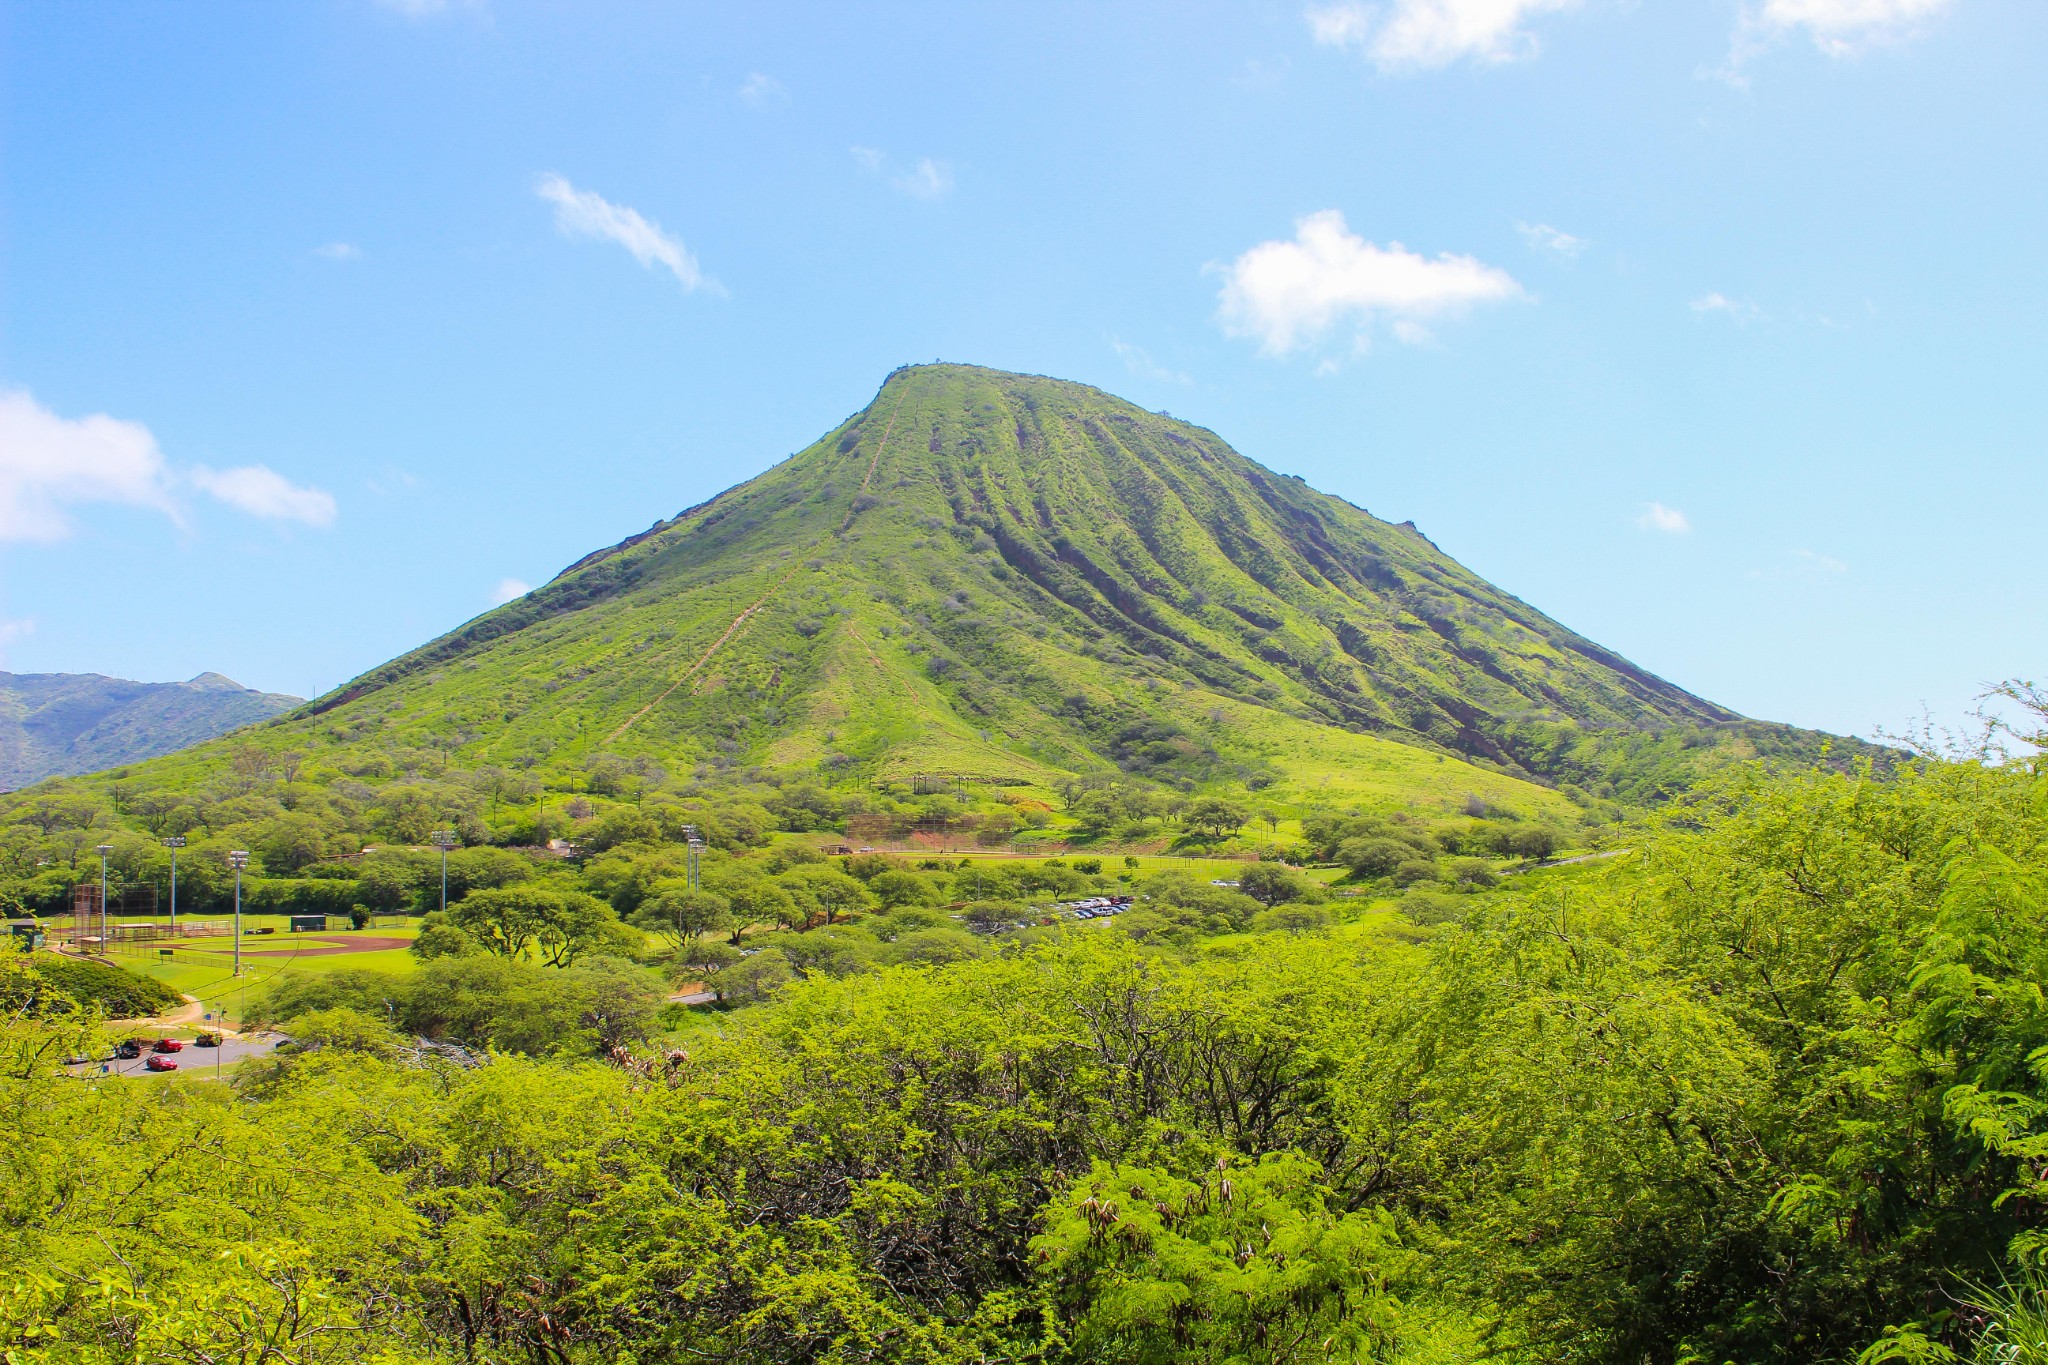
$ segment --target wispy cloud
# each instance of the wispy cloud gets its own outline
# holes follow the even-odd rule
[[[1733,299],[1715,290],[1690,300],[1687,307],[1697,316],[1720,316],[1740,325],[1762,318],[1761,310],[1748,301]]]
[[[1773,580],[1789,579],[1802,580],[1817,580],[1847,574],[1850,565],[1839,559],[1807,548],[1798,548],[1787,552],[1778,562],[1750,571],[1748,576],[1754,579]]]
[[[913,198],[930,201],[945,197],[953,189],[954,180],[950,165],[930,157],[921,157],[906,171],[889,175],[889,183],[897,190]],[[855,145],[848,150],[862,171],[872,174],[888,173],[892,161],[887,153],[877,148]]]
[[[261,464],[218,472],[199,466],[183,473],[171,468],[146,425],[99,414],[74,419],[61,417],[38,404],[27,392],[0,393],[0,542],[55,542],[73,533],[72,508],[92,504],[126,505],[154,510],[183,525],[175,489],[183,482],[251,515],[303,521],[320,527],[333,523],[338,510],[332,496],[318,489],[298,487]]]
[[[1173,370],[1156,362],[1143,348],[1112,337],[1109,343],[1132,375],[1147,380],[1189,386],[1194,381],[1187,373]]]
[[[1869,46],[1912,36],[1922,25],[1950,9],[1954,0],[1765,0],[1761,7],[1744,11],[1741,22],[1753,37],[1771,39],[1800,35],[1809,38],[1819,50],[1833,57],[1851,57]]]
[[[482,13],[488,10],[487,0],[375,0],[380,7],[410,19],[421,20],[456,13]]]
[[[363,253],[359,247],[346,241],[334,241],[315,248],[312,254],[322,259],[337,262],[348,262],[360,259]]]
[[[1295,238],[1260,242],[1221,270],[1225,278],[1220,298],[1220,319],[1229,333],[1256,338],[1265,351],[1278,355],[1316,341],[1346,319],[1357,325],[1361,338],[1375,319],[1386,319],[1398,339],[1412,343],[1431,339],[1421,328],[1434,319],[1456,316],[1474,305],[1527,297],[1519,284],[1505,272],[1471,258],[1447,253],[1429,259],[1393,242],[1383,248],[1352,233],[1338,210],[1326,210],[1298,220]]]
[[[1443,68],[1461,60],[1496,64],[1531,57],[1538,49],[1537,39],[1523,25],[1537,15],[1576,8],[1580,0],[1395,0],[1379,5],[1356,0],[1312,5],[1305,14],[1314,41],[1320,45],[1361,52],[1383,70]]]
[[[34,633],[37,624],[35,619],[31,617],[23,618],[0,618],[0,669],[6,669],[9,661],[7,651],[14,644]]]
[[[1746,87],[1745,64],[1784,42],[1804,37],[1829,58],[1852,58],[1873,47],[1912,39],[1953,6],[1953,0],[1765,0],[1759,5],[1745,6],[1739,13],[1727,61],[1723,66],[1705,73]]]
[[[1636,519],[1637,525],[1645,529],[1672,535],[1684,535],[1692,530],[1691,521],[1680,511],[1655,500],[1646,504],[1642,512]]]
[[[539,178],[535,193],[555,206],[555,224],[562,235],[607,240],[624,247],[644,268],[665,267],[689,293],[702,288],[717,290],[717,284],[702,273],[698,262],[682,242],[630,207],[614,204],[594,192],[578,190],[562,176],[550,173]]]
[[[1577,258],[1590,244],[1587,240],[1543,223],[1518,222],[1515,227],[1533,249],[1568,259]]]
[[[508,577],[500,580],[492,590],[489,599],[492,606],[500,606],[524,596],[532,591],[532,585],[516,578]]]
[[[411,473],[393,466],[387,466],[384,472],[376,477],[366,479],[364,485],[368,491],[379,497],[388,496],[398,492],[409,491],[418,485],[418,478]]]
[[[221,501],[251,515],[267,519],[296,521],[317,527],[330,526],[339,512],[334,496],[320,489],[297,485],[263,465],[251,465],[216,471],[204,466],[195,466],[188,475],[193,484]]]
[[[896,177],[892,182],[898,189],[914,198],[934,200],[944,197],[953,187],[952,173],[946,164],[928,157],[919,159],[914,168],[906,174]]]
[[[776,78],[760,72],[751,72],[736,91],[741,101],[756,108],[764,108],[777,106],[788,103],[789,95],[785,86]]]

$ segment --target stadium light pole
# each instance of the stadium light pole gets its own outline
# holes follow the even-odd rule
[[[103,957],[109,955],[109,921],[107,905],[108,879],[108,857],[113,850],[111,845],[103,843],[95,847],[100,859],[100,917],[101,923],[100,952]]]
[[[701,890],[701,884],[699,867],[701,850],[705,845],[696,825],[686,825],[682,827],[686,836],[687,858],[687,887],[692,891]]]
[[[241,961],[242,875],[249,859],[248,851],[233,850],[228,853],[228,861],[235,874],[233,946],[233,976],[238,979],[242,974]]]
[[[441,853],[441,885],[440,908],[444,916],[447,908],[447,858],[450,850],[457,845],[458,841],[454,831],[435,831],[430,837],[430,841]]]
[[[170,905],[169,924],[171,936],[175,938],[176,932],[177,854],[177,850],[185,846],[187,841],[185,836],[175,835],[162,838],[162,844],[170,850],[171,861],[170,872]]]

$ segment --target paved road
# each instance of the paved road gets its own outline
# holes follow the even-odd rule
[[[169,1055],[169,1059],[180,1063],[178,1072],[150,1072],[146,1067],[147,1053],[135,1059],[109,1059],[66,1068],[72,1075],[83,1076],[104,1074],[145,1079],[161,1079],[183,1074],[213,1075],[245,1058],[268,1055],[285,1037],[275,1033],[253,1033],[246,1036],[226,1036],[218,1048],[198,1048],[188,1042],[182,1051]]]

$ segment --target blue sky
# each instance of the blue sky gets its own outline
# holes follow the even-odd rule
[[[472,616],[508,592],[769,466],[863,404],[894,365],[940,358],[1077,378],[1210,426],[1252,458],[1423,531],[1489,579],[1679,684],[1749,714],[1856,733],[1964,711],[1981,683],[2041,671],[2048,204],[2048,7],[2026,0],[1382,0],[1382,4],[705,6],[452,1],[87,5],[0,5],[0,644],[7,668],[174,679],[212,668],[262,688],[312,695]]]

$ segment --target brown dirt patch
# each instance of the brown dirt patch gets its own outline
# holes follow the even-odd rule
[[[412,939],[403,937],[369,936],[341,939],[325,939],[315,936],[301,936],[295,940],[300,946],[289,948],[280,947],[255,950],[244,947],[243,957],[270,957],[313,956],[376,951],[410,947]]]

